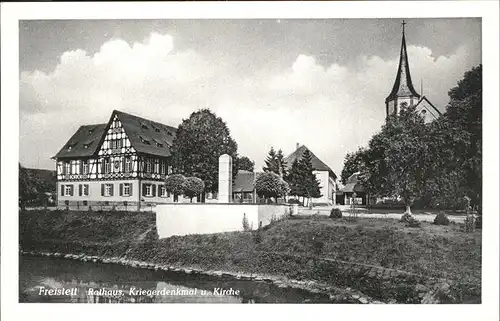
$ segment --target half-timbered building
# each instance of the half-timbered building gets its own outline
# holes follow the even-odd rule
[[[167,175],[171,173],[171,155],[170,148],[176,133],[177,128],[115,110],[107,123],[94,125],[82,125],[54,157],[56,161],[57,179],[57,202],[58,206],[72,209],[105,208],[113,207],[117,209],[140,209],[158,203],[172,202],[172,196],[165,190],[164,181]]]

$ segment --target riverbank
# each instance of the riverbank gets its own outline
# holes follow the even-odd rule
[[[255,232],[236,232],[207,235],[191,235],[157,240],[153,213],[95,212],[28,211],[20,213],[20,246],[25,253],[62,256],[82,260],[99,260],[105,263],[114,263],[146,268],[174,270],[184,273],[204,273],[215,277],[242,278],[251,278],[256,281],[273,282],[282,286],[302,286],[310,290],[329,292],[334,296],[346,296],[347,300],[363,303],[373,302],[402,303],[439,303],[480,302],[481,232],[466,234],[459,231],[457,226],[438,227],[423,222],[423,229],[410,229],[393,220],[378,220],[360,219],[355,223],[342,220],[335,221],[322,217],[293,218],[274,223],[265,229]]]

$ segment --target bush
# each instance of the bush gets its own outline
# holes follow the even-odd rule
[[[289,201],[288,199],[288,204],[296,204],[300,205],[303,204],[299,201],[301,200],[295,199],[290,199]]]
[[[415,219],[408,213],[404,213],[401,218],[400,221],[400,222],[404,223],[408,223],[411,221],[409,220]]]
[[[195,177],[189,177],[184,180],[184,195],[185,195],[190,198],[191,202],[192,202],[192,198],[197,196],[204,192],[205,186],[204,182],[200,179]]]
[[[417,220],[413,217],[409,216],[411,217],[408,221],[406,225],[408,227],[414,228],[418,228],[421,227],[421,222]]]
[[[434,220],[434,224],[437,225],[449,225],[450,223],[450,221],[447,216],[443,213],[438,213],[435,218]]]
[[[330,216],[328,217],[333,218],[342,218],[342,213],[340,209],[336,208],[332,208],[331,213],[330,211]]]
[[[186,178],[183,175],[179,174],[174,174],[169,176],[168,176],[165,181],[165,186],[167,191],[175,195],[180,195],[184,194],[185,186],[185,182]]]
[[[250,229],[249,223],[245,213],[244,213],[242,221],[242,225],[243,231],[249,231]]]
[[[475,225],[476,229],[481,229],[482,227],[482,216],[477,216],[475,221]]]
[[[278,198],[286,195],[290,190],[289,185],[277,174],[271,172],[267,172],[259,175],[257,177],[255,185],[256,191],[259,197],[271,198],[270,197]]]

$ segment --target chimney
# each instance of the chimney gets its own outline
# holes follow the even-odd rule
[[[299,143],[297,141],[296,146],[296,150],[300,149],[299,148]]]

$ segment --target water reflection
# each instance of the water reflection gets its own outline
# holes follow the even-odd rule
[[[327,296],[319,294],[314,294],[298,289],[285,289],[263,282],[255,282],[244,280],[224,279],[199,275],[139,269],[117,265],[87,262],[82,262],[53,258],[20,256],[20,276],[19,281],[20,289],[19,302],[47,302],[98,303],[289,303],[312,302],[330,302]],[[224,295],[220,294],[225,291]]]

